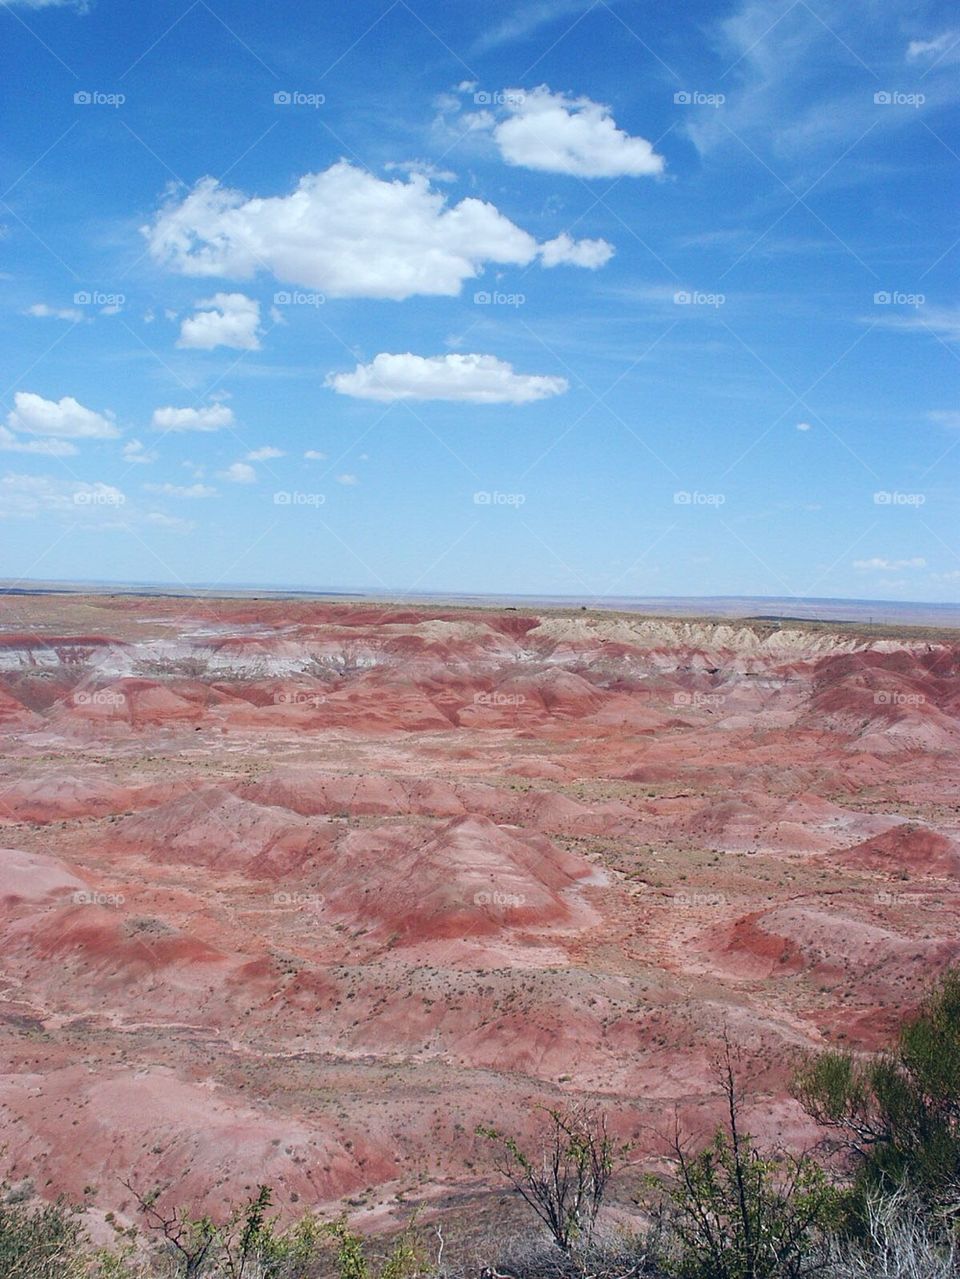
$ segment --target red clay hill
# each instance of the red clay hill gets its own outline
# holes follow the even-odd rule
[[[665,620],[618,614],[416,608],[287,600],[28,596],[0,599],[0,1036],[0,1142],[13,1175],[78,1196],[94,1185],[116,1206],[121,1177],[145,1186],[172,1179],[181,1195],[209,1208],[268,1179],[282,1208],[313,1204],[335,1213],[344,1199],[382,1221],[399,1199],[455,1197],[487,1184],[472,1131],[482,1121],[523,1132],[536,1103],[593,1099],[647,1152],[657,1123],[677,1109],[694,1129],[716,1113],[708,1063],[724,1030],[744,1049],[764,1097],[756,1125],[801,1141],[804,1125],[785,1088],[794,1054],[824,1044],[877,1047],[935,973],[960,956],[960,645],[947,634],[870,632],[820,625]]]

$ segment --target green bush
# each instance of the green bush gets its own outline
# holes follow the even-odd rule
[[[0,1279],[79,1279],[88,1274],[87,1263],[86,1236],[77,1210],[61,1202],[29,1206],[25,1203],[13,1201],[8,1188],[7,1193],[0,1201]]]
[[[741,1122],[741,1104],[730,1043],[726,1043],[718,1067],[726,1105],[726,1119],[709,1143],[695,1155],[688,1152],[677,1127],[672,1146],[673,1174],[665,1187],[653,1177],[647,1183],[666,1194],[657,1205],[666,1223],[665,1270],[679,1279],[796,1279],[822,1271],[823,1241],[840,1219],[841,1195],[817,1163],[807,1155],[763,1155]]]
[[[827,1052],[806,1061],[794,1077],[793,1092],[809,1115],[836,1135],[836,1144],[851,1160],[860,1219],[870,1196],[893,1194],[904,1186],[931,1212],[960,1213],[960,969],[949,970],[902,1029],[893,1050],[864,1061],[848,1053]]]

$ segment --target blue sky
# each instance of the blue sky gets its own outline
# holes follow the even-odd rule
[[[0,362],[0,574],[7,577],[575,595],[758,595],[960,601],[957,229],[960,21],[947,3],[744,0],[670,6],[626,0],[297,3],[0,0],[3,41]]]

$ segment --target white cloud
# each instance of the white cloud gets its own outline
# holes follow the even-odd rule
[[[796,424],[796,431],[806,432],[811,430],[812,428],[811,424],[807,422],[800,422]]]
[[[39,455],[63,457],[73,455],[78,452],[76,446],[66,440],[54,439],[38,439],[26,441],[20,439],[5,427],[0,424],[0,451]]]
[[[184,534],[192,532],[196,527],[194,522],[158,512],[150,512],[144,518],[145,523],[170,531]]]
[[[606,264],[614,254],[613,246],[601,239],[575,241],[565,232],[554,239],[545,243],[541,248],[541,261],[543,266],[549,268],[563,264],[573,265],[589,269],[596,269]]]
[[[36,303],[27,308],[24,314],[29,316],[41,318],[54,318],[74,322],[79,322],[83,320],[84,316],[82,312],[74,308],[59,308],[51,307],[44,303]]]
[[[155,451],[148,451],[140,440],[132,439],[123,446],[122,454],[124,461],[135,464],[149,464],[157,460],[159,454]]]
[[[155,429],[169,431],[194,431],[209,432],[232,426],[235,420],[232,409],[222,403],[197,409],[193,408],[178,408],[167,406],[156,409],[152,416],[152,425]]]
[[[493,137],[506,164],[543,172],[566,174],[587,178],[606,178],[659,175],[664,170],[664,158],[655,153],[652,144],[642,137],[632,137],[617,127],[608,107],[587,98],[552,92],[545,84],[531,90],[509,89],[502,94],[503,108],[508,114],[493,128]]]
[[[356,486],[359,482],[358,478],[355,474],[345,473],[336,476],[336,482],[344,486]]]
[[[243,461],[239,461],[234,463],[219,474],[221,478],[234,483],[249,484],[256,482],[257,476],[253,467]]]
[[[508,8],[509,16],[495,26],[485,22],[482,34],[473,46],[473,53],[486,53],[502,45],[529,38],[543,26],[554,22],[570,14],[589,12],[594,6],[593,0],[536,0],[526,5],[513,5]],[[458,87],[461,92],[472,91],[477,85],[473,82],[466,82]]]
[[[340,394],[386,402],[398,400],[446,400],[470,402],[479,404],[526,403],[563,393],[569,388],[563,377],[516,374],[511,365],[490,355],[460,354],[426,357],[409,354],[380,353],[369,365],[358,365],[354,372],[329,375],[326,383]]]
[[[77,439],[112,438],[118,436],[120,432],[114,423],[106,416],[84,407],[75,398],[66,396],[57,401],[47,400],[37,394],[26,392],[17,392],[14,398],[15,408],[7,415],[7,426],[14,432],[27,432],[35,435]]]
[[[939,425],[952,429],[960,429],[960,410],[932,410],[927,415],[930,420]]]
[[[926,567],[926,560],[922,557],[915,557],[900,559],[889,559],[882,557],[874,557],[864,560],[857,560],[853,562],[853,568],[860,570],[883,571],[898,571],[914,568],[918,569]]]
[[[177,347],[210,350],[222,346],[240,350],[259,350],[260,346],[258,334],[260,323],[260,303],[241,293],[219,292],[212,297],[195,302],[196,313],[182,321]]]
[[[264,268],[282,282],[323,291],[327,296],[402,299],[417,295],[457,296],[465,280],[476,277],[487,263],[529,265],[542,249],[534,237],[510,221],[491,204],[471,197],[451,206],[422,174],[386,181],[342,160],[322,172],[304,175],[291,195],[267,198],[249,197],[204,177],[182,201],[168,203],[144,231],[152,257],[184,275],[248,279]]]
[[[400,172],[408,175],[418,174],[434,182],[444,182],[448,183],[456,181],[457,175],[453,171],[441,169],[426,160],[415,160],[403,162],[390,162],[384,165],[385,170],[389,172]]]
[[[263,446],[246,454],[245,460],[249,462],[257,462],[280,458],[285,456],[285,451],[271,446]]]
[[[145,490],[156,494],[173,497],[189,499],[208,498],[216,495],[216,491],[213,487],[199,483],[188,486],[181,486],[170,483],[148,484],[143,485]]]
[[[914,40],[909,43],[906,53],[907,61],[914,62],[929,58],[939,62],[947,54],[956,54],[949,61],[956,61],[960,56],[960,33],[949,31],[931,40]]]
[[[126,526],[126,514],[120,516],[118,512],[126,503],[125,495],[116,487],[99,481],[90,483],[43,475],[25,475],[7,472],[0,480],[0,518],[30,518],[53,515],[61,516],[73,523],[93,524],[116,528]]]
[[[89,9],[89,0],[0,0],[0,7],[7,7],[11,8],[20,7],[36,10],[40,9],[58,7],[72,8],[81,13],[86,13]]]
[[[304,452],[304,458],[308,460],[322,461],[327,459],[327,454],[313,449],[309,449]]]
[[[923,331],[941,338],[945,341],[960,341],[960,306],[934,306],[923,304],[911,310],[891,308],[885,308],[884,315],[871,317],[869,323],[876,323],[885,328],[914,331]]]

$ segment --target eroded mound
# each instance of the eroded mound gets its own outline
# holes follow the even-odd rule
[[[478,1177],[477,1123],[523,1132],[537,1104],[601,1099],[642,1160],[664,1113],[706,1132],[717,1115],[709,1065],[724,1032],[742,1049],[763,1094],[756,1114],[769,1135],[807,1138],[786,1086],[795,1050],[837,1042],[874,1048],[940,969],[957,957],[960,645],[934,636],[878,637],[803,625],[665,620],[617,614],[467,610],[321,601],[47,597],[10,600],[0,643],[0,816],[8,849],[0,855],[0,1037],[8,1072],[0,1076],[0,1145],[71,1194],[127,1176],[143,1187],[174,1178],[201,1211],[268,1179],[286,1199],[336,1216],[349,1194],[386,1225],[401,1201],[460,1197]]]

